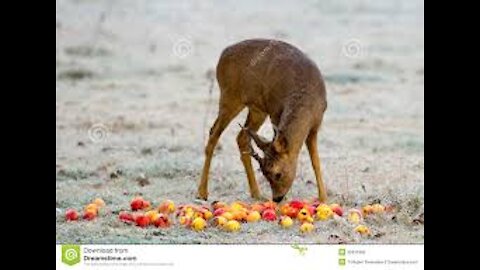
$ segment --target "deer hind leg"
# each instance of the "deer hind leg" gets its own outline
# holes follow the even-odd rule
[[[210,166],[211,161],[215,147],[221,135],[224,130],[236,115],[243,109],[244,105],[239,105],[233,106],[231,105],[227,107],[222,101],[221,103],[218,116],[210,130],[208,142],[205,148],[205,159],[201,179],[198,189],[197,199],[208,200],[208,178]]]
[[[306,145],[308,149],[313,169],[315,174],[317,185],[318,192],[319,196],[319,201],[323,203],[327,201],[327,197],[326,190],[322,176],[322,173],[320,159],[318,152],[317,145],[317,140],[318,128],[314,128],[307,137],[306,141]]]
[[[247,176],[251,197],[255,199],[260,200],[264,199],[261,195],[258,185],[256,181],[254,171],[252,166],[250,153],[249,142],[250,139],[246,131],[242,129],[239,133],[237,137],[237,142],[239,149],[242,163],[243,163]],[[264,122],[267,116],[266,114],[260,111],[250,109],[244,126],[254,131],[258,130]]]

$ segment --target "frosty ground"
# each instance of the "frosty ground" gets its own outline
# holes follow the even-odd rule
[[[57,76],[56,99],[56,243],[329,243],[342,239],[349,243],[424,243],[424,225],[413,221],[424,212],[424,76],[423,3],[418,1],[303,1],[292,8],[291,1],[276,1],[274,8],[265,1],[243,1],[240,7],[236,1],[112,1],[67,0],[57,1],[56,36],[56,70]],[[115,214],[104,216],[93,222],[65,223],[63,215],[64,210],[71,207],[79,209],[95,197],[103,198],[113,213],[128,208],[129,201],[137,193],[156,203],[169,198],[178,204],[193,202],[203,162],[206,136],[217,113],[218,87],[215,83],[210,94],[210,75],[223,48],[235,42],[254,37],[277,38],[298,46],[318,64],[326,80],[329,105],[319,137],[319,149],[330,200],[348,208],[376,201],[398,205],[397,215],[368,220],[367,224],[377,233],[379,237],[361,238],[353,233],[350,224],[335,222],[317,223],[317,230],[311,235],[301,235],[297,229],[284,230],[274,223],[245,224],[240,233],[232,234],[213,229],[198,233],[176,226],[169,229],[141,229],[120,223]],[[210,200],[234,201],[239,200],[250,202],[246,177],[240,160],[235,138],[247,112],[242,112],[223,134],[213,160],[209,185]],[[302,149],[297,176],[288,198],[311,198],[316,196],[315,182],[307,151]],[[264,195],[271,196],[268,184],[258,171],[257,178]],[[272,135],[271,127],[267,122],[260,131],[267,137]]]

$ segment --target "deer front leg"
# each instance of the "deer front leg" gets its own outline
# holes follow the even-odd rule
[[[261,194],[258,185],[256,181],[254,172],[251,161],[249,142],[250,139],[245,129],[242,129],[239,133],[237,137],[237,142],[239,149],[242,163],[243,163],[247,176],[251,197],[257,200],[266,200]],[[267,115],[265,113],[258,111],[250,110],[246,120],[244,127],[256,132],[261,126],[265,120]]]
[[[312,165],[315,175],[316,179],[319,198],[320,202],[324,203],[327,201],[327,197],[326,190],[322,176],[321,166],[317,146],[317,135],[318,129],[312,130],[307,138],[306,143],[309,153]]]
[[[199,184],[197,197],[198,199],[207,200],[208,198],[208,178],[211,161],[215,147],[221,135],[224,130],[235,116],[240,112],[242,108],[241,107],[234,110],[220,110],[219,114],[212,127],[210,130],[210,134],[207,145],[205,149],[205,158],[200,184]]]

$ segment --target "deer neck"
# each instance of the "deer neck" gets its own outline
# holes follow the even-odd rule
[[[288,104],[291,106],[286,106],[282,114],[279,126],[278,125],[279,130],[286,138],[288,143],[287,148],[287,152],[295,156],[298,155],[307,137],[311,127],[312,112],[301,106],[293,106],[299,103],[295,103],[293,104]]]

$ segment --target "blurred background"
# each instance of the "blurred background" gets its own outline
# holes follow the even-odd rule
[[[204,159],[203,152],[207,133],[217,114],[218,84],[212,82],[212,75],[221,52],[226,46],[249,38],[277,38],[297,46],[315,61],[326,79],[328,106],[319,140],[319,145],[327,187],[332,200],[350,206],[378,200],[403,206],[404,220],[388,229],[392,231],[375,242],[423,242],[423,228],[411,224],[412,219],[424,213],[424,2],[416,0],[337,0],[271,1],[191,0],[164,1],[152,0],[56,0],[56,187],[57,211],[85,204],[94,196],[101,196],[116,210],[126,207],[131,196],[140,193],[150,199],[167,198],[184,203],[193,201]],[[239,130],[237,122],[244,123],[245,111],[223,133],[212,164],[209,188],[211,200],[249,200],[247,181],[239,157],[235,137]],[[77,227],[64,224],[57,213],[57,241],[140,242],[146,240],[138,235]],[[316,196],[314,176],[305,148],[300,159],[298,176],[288,197],[310,198]],[[172,233],[155,240],[171,242],[257,241],[261,242],[324,241],[321,234],[318,239],[293,238],[280,233],[276,236],[248,240],[241,236],[227,240],[216,238],[206,239],[191,235],[176,235]],[[270,196],[268,184],[258,171],[257,177],[264,194]],[[268,138],[273,132],[267,122],[260,131]]]

